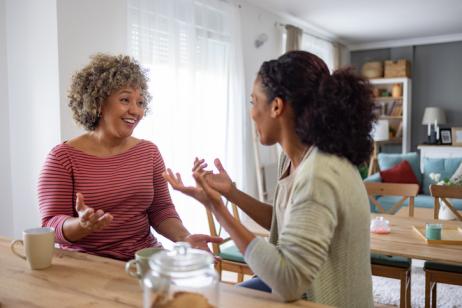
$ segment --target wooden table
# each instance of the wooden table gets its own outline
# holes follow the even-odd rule
[[[137,280],[129,276],[124,270],[124,262],[115,260],[81,253],[65,251],[57,249],[51,267],[44,270],[30,270],[25,261],[14,255],[9,248],[10,240],[0,236],[0,307],[138,307],[142,307],[142,293]],[[306,307],[321,308],[326,306],[301,300],[293,303],[282,303],[272,294],[224,284],[220,284],[220,307],[262,307],[266,308],[279,307]]]
[[[387,255],[400,256],[416,259],[427,260],[457,264],[462,265],[462,245],[453,245],[427,244],[412,228],[413,225],[424,225],[427,223],[442,223],[443,225],[462,226],[462,222],[454,221],[446,221],[430,219],[423,219],[407,217],[402,217],[394,215],[372,214],[372,218],[381,216],[390,221],[391,229],[391,233],[383,235],[371,233],[371,252]]]

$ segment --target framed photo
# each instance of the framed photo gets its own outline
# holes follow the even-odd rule
[[[447,145],[451,145],[452,143],[451,129],[449,128],[441,128],[440,131],[441,144]]]
[[[455,146],[462,146],[462,127],[453,127],[452,130],[452,145]]]

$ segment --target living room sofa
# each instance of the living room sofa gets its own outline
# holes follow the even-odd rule
[[[419,155],[415,152],[400,154],[379,153],[378,158],[378,163],[380,170],[386,170],[392,168],[404,160],[407,160],[411,166],[420,186],[420,193],[415,199],[415,208],[434,208],[434,198],[430,195],[429,188],[430,184],[434,184],[433,180],[429,177],[430,173],[439,173],[441,176],[441,181],[452,176],[462,162],[462,157],[454,158],[424,158],[422,161],[422,166],[423,172],[421,172],[420,160]],[[401,197],[395,196],[380,196],[376,198],[383,206],[385,210],[389,209],[397,202],[401,199]],[[383,182],[379,172],[364,179],[364,181],[371,182]],[[456,199],[452,201],[457,210],[462,210],[462,200]],[[371,212],[377,212],[376,207],[371,204]],[[409,199],[408,201],[407,199],[403,206],[408,206]]]

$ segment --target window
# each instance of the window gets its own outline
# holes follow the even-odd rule
[[[150,91],[153,97],[149,114],[140,124],[135,133],[137,137],[153,141],[159,148],[163,156],[166,166],[181,173],[186,184],[195,185],[190,175],[193,161],[196,156],[206,158],[213,166],[213,159],[219,157],[236,183],[243,182],[243,130],[245,111],[244,79],[240,46],[238,9],[232,5],[219,0],[182,0],[174,1],[130,0],[128,5],[129,51],[149,71],[150,81]],[[171,191],[173,200],[184,223],[191,232],[208,233],[205,209],[195,201],[177,192]]]

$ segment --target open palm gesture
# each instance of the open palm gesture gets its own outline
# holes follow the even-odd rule
[[[208,198],[203,189],[199,185],[193,186],[185,186],[182,180],[180,173],[174,173],[170,168],[166,168],[168,169],[162,174],[165,179],[172,187],[174,189],[194,198],[200,202],[204,204],[208,203]],[[199,160],[198,158],[195,158],[194,165],[192,171],[194,172],[199,171],[203,171],[207,166],[203,159]]]

